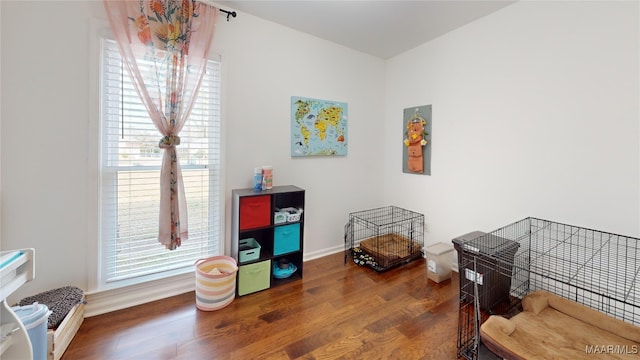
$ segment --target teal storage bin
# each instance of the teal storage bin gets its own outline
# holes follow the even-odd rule
[[[33,305],[19,306],[12,307],[12,309],[16,314],[26,329],[32,346],[33,356],[33,360],[47,360],[47,324],[48,318],[51,313],[45,304],[34,303]]]
[[[293,252],[300,250],[300,223],[285,225],[274,228],[274,248],[273,255],[275,256],[288,253]]]
[[[239,242],[239,247],[238,254],[239,262],[246,262],[259,259],[261,250],[261,246],[256,240],[255,238],[249,238],[245,239],[241,239]]]

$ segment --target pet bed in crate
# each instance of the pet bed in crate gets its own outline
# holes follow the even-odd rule
[[[348,222],[345,226],[345,264],[348,257],[352,257],[356,264],[368,266],[379,272],[421,257],[424,243],[424,215],[415,212],[394,206],[383,207],[350,213]]]
[[[402,262],[422,256],[422,244],[411,240],[401,235],[395,234],[388,234],[363,240],[360,243],[360,248],[366,253],[372,256],[381,268],[386,268]]]
[[[474,232],[453,240],[457,250],[460,281],[460,300],[458,334],[458,355],[469,360],[478,359],[481,351],[488,348],[503,355],[507,359],[532,359],[627,358],[638,358],[640,342],[640,289],[637,284],[640,271],[640,239],[547,220],[529,217],[498,229],[490,233]]]
[[[496,315],[491,316],[480,328],[482,342],[496,354],[506,359],[592,359],[596,358],[619,359],[637,359],[640,346],[640,328],[570,300],[539,290],[525,296],[521,303],[524,311],[509,319]]]

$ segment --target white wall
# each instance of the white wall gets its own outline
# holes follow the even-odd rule
[[[520,2],[386,62],[244,14],[228,22],[221,18],[213,48],[223,59],[223,120],[226,200],[233,188],[250,186],[253,166],[273,164],[275,184],[295,184],[308,190],[304,248],[308,257],[342,249],[342,228],[349,212],[392,203],[425,213],[428,229],[426,242],[449,241],[453,237],[472,230],[491,230],[529,215],[640,237],[640,170],[638,84],[638,3],[552,2]],[[89,190],[96,177],[91,169],[92,113],[90,109],[90,18],[104,18],[101,1],[1,1],[1,172],[2,196],[1,229],[2,249],[33,247],[37,249],[36,281],[24,287],[22,295],[70,284],[87,289],[88,274],[96,259],[85,258],[89,244],[96,243],[96,234],[89,231],[96,194]],[[289,103],[291,95],[343,101],[349,104],[349,153],[347,157],[292,159],[289,154]],[[402,110],[410,106],[433,104],[433,142],[432,177],[402,174]]]
[[[382,128],[376,125],[381,124],[384,117],[384,61],[245,14],[241,14],[220,28],[214,42],[215,50],[222,54],[223,70],[226,167],[227,211],[230,214],[230,189],[252,187],[253,167],[268,164],[274,166],[274,185],[293,184],[306,189],[305,224],[305,258],[312,257],[343,249],[343,225],[348,219],[348,212],[379,205],[382,198],[382,178],[377,170],[383,153],[378,145],[382,140]],[[290,96],[299,96],[348,102],[348,155],[343,157],[291,158],[290,153]],[[231,231],[228,216],[227,235]]]
[[[384,116],[383,88],[384,61],[244,14],[227,23],[221,16],[213,49],[222,56],[224,97],[223,124],[224,159],[226,173],[224,195],[228,201],[232,188],[250,187],[254,165],[273,164],[275,185],[294,184],[307,189],[307,216],[305,224],[305,251],[307,256],[316,256],[342,248],[342,227],[349,211],[377,205],[382,196],[382,178],[372,176],[383,149],[373,145],[381,143],[382,129],[370,124],[380,124]],[[98,239],[93,229],[96,195],[92,191],[96,178],[94,168],[95,114],[91,112],[90,99],[91,44],[91,19],[106,19],[101,1],[1,1],[2,73],[1,85],[2,101],[1,163],[2,167],[2,249],[36,247],[36,279],[18,292],[15,298],[66,285],[76,285],[88,291],[90,270],[97,265],[90,251]],[[349,153],[347,157],[291,159],[289,151],[290,121],[289,105],[291,96],[302,96],[347,102],[349,107]]]
[[[452,238],[474,230],[490,231],[529,216],[633,236],[640,236],[640,148],[639,77],[640,29],[638,2],[586,2],[519,2],[394,58],[387,63],[385,138],[385,200],[426,213],[427,231],[426,243],[449,242]],[[433,104],[432,176],[402,174],[402,112],[405,107]]]
[[[1,133],[2,125],[1,115],[0,118],[0,251],[2,248],[2,220],[1,222],[2,216],[2,202],[3,204],[2,197],[2,162],[1,160],[2,158],[1,153],[2,155],[1,148],[2,150],[1,141],[2,137]],[[0,49],[0,69],[2,68],[1,53],[1,46]],[[1,18],[1,8],[0,6],[0,20]],[[2,90],[0,87],[0,99]],[[1,40],[0,43],[1,45]]]
[[[86,286],[86,243],[96,239],[87,235],[88,134],[89,104],[88,91],[88,21],[92,11],[86,2],[13,2],[3,1],[1,15],[2,76],[1,80],[2,124],[2,249],[36,247],[36,279],[15,294],[28,294],[65,285]]]

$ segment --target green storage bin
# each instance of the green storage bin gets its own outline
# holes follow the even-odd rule
[[[270,287],[270,276],[271,260],[264,261],[248,265],[240,266],[238,272],[238,295],[240,296],[266,289]]]

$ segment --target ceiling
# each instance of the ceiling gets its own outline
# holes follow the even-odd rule
[[[238,16],[247,13],[312,35],[384,59],[388,59],[511,4],[516,1],[486,1],[482,0],[468,1],[457,0],[439,1],[426,0],[418,1],[354,0],[331,1],[327,0],[313,0],[281,1],[235,0],[231,1],[215,1],[222,7],[226,6],[239,12]]]

